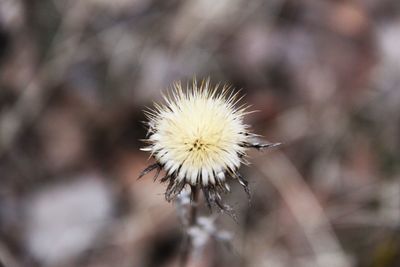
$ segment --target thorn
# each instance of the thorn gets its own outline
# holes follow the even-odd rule
[[[249,189],[248,182],[240,173],[237,173],[235,174],[240,184],[244,189],[247,195],[249,203],[251,202],[251,194]]]
[[[212,201],[210,198],[210,196],[208,188],[204,187],[202,189],[204,197],[206,201],[208,209],[211,211],[212,209],[211,203]]]
[[[167,181],[167,180],[171,177],[167,175],[165,176],[162,178],[161,178],[160,182],[162,183]]]
[[[256,149],[261,150],[263,149],[276,147],[281,145],[283,143],[270,143],[266,144],[256,143],[245,143],[244,146],[247,147],[255,148]]]
[[[160,168],[160,165],[158,163],[154,163],[156,164],[153,164],[149,166],[141,172],[141,173],[137,179],[138,180],[143,177],[143,176],[147,174],[156,168]]]
[[[161,171],[161,167],[160,166],[157,170],[157,171],[153,179],[154,183],[156,181]]]
[[[215,199],[215,204],[220,208],[221,212],[223,212],[227,214],[233,219],[235,223],[238,223],[238,219],[235,213],[234,212],[233,208],[228,205],[221,202],[220,197],[219,197]]]

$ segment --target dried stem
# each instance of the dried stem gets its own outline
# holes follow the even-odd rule
[[[190,235],[188,234],[188,230],[195,225],[197,221],[198,209],[199,187],[197,186],[191,186],[192,194],[191,193],[192,198],[190,206],[190,211],[189,216],[188,225],[186,225],[186,229],[183,242],[182,245],[182,250],[180,260],[180,267],[186,267],[188,263],[189,257],[193,247],[192,243],[192,239]]]
[[[198,205],[199,191],[200,191],[198,186],[191,186],[192,194],[192,198],[190,214],[189,223],[189,227],[193,226],[196,222],[197,216],[197,209]]]

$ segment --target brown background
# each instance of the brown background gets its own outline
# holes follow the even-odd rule
[[[335,1],[305,0],[202,0],[198,1],[128,0],[29,0],[0,0],[0,260],[5,267],[74,266],[102,267],[107,266],[177,266],[182,230],[174,204],[165,202],[163,195],[165,185],[152,182],[151,176],[136,182],[137,175],[149,162],[148,155],[138,150],[145,135],[143,109],[161,98],[161,93],[175,80],[189,81],[194,77],[210,77],[215,82],[228,82],[245,94],[244,100],[260,111],[245,118],[253,130],[270,141],[285,143],[280,149],[261,153],[251,152],[251,166],[242,168],[241,173],[248,178],[253,196],[250,207],[240,186],[233,184],[233,191],[224,198],[236,211],[238,222],[217,213],[216,226],[234,234],[230,247],[211,240],[191,266],[269,266],[274,267],[321,266],[400,267],[400,3],[396,0]]]

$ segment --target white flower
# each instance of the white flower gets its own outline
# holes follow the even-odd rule
[[[246,150],[250,147],[259,149],[276,145],[278,144],[262,144],[253,142],[256,136],[250,133],[247,126],[243,121],[243,117],[248,113],[246,105],[235,107],[241,98],[237,98],[237,93],[233,93],[228,86],[224,86],[220,91],[218,86],[212,88],[208,80],[203,82],[198,86],[196,82],[184,91],[180,83],[175,83],[171,95],[164,96],[165,104],[155,104],[155,109],[146,112],[148,119],[148,138],[144,140],[149,145],[141,150],[150,152],[157,162],[143,171],[140,177],[157,168],[158,170],[156,177],[161,169],[165,169],[166,175],[161,181],[170,181],[166,193],[166,199],[170,200],[178,194],[186,184],[196,187],[201,187],[209,204],[216,203],[222,208],[219,191],[229,191],[227,179],[236,178],[248,193],[247,183],[238,172],[240,165],[245,162]]]

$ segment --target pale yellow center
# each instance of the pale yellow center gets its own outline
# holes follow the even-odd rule
[[[156,158],[163,164],[167,164],[167,170],[174,171],[178,170],[181,178],[193,177],[202,174],[207,177],[212,176],[228,169],[237,169],[240,165],[240,160],[239,153],[244,152],[244,148],[239,145],[244,141],[245,135],[243,134],[246,130],[242,120],[242,116],[236,113],[232,106],[222,98],[211,98],[206,95],[201,95],[194,97],[181,97],[177,102],[169,103],[169,108],[160,111],[159,117],[156,121],[156,131],[150,138],[154,145],[154,150],[157,150]]]

